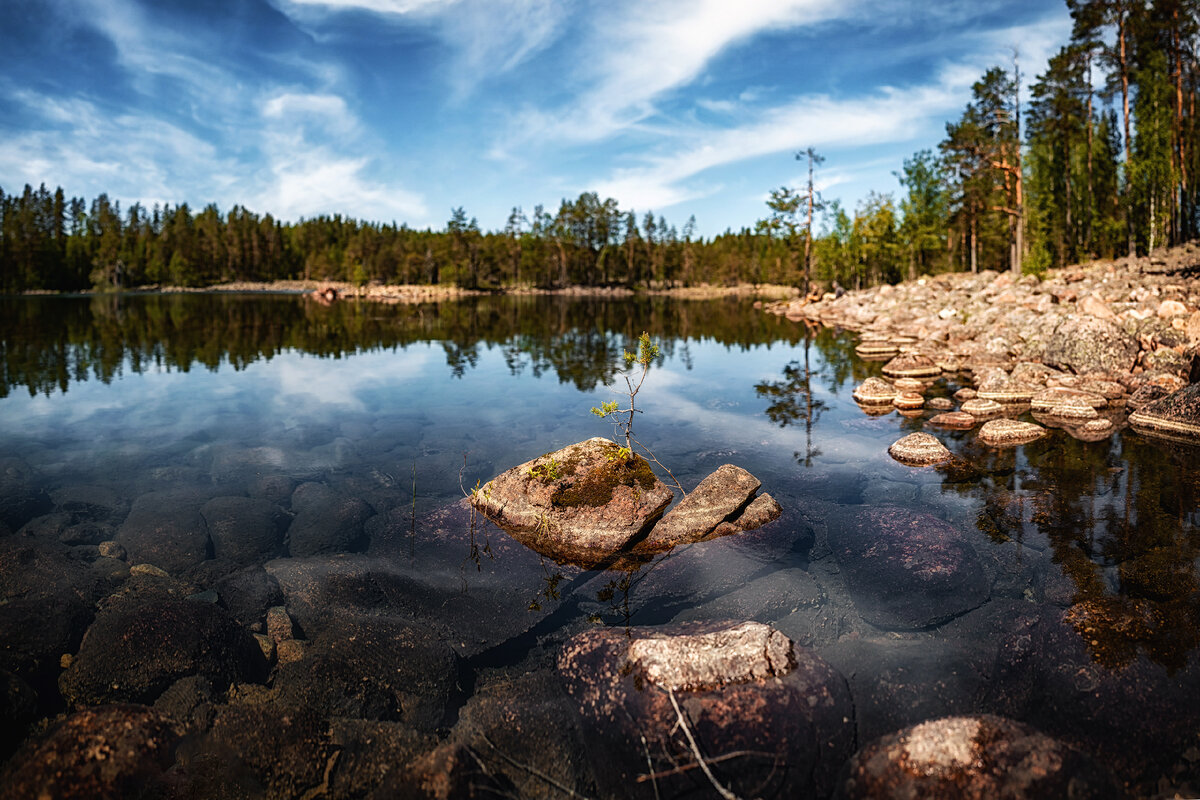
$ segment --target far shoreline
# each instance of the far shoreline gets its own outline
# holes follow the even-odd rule
[[[576,285],[561,288],[547,289],[529,285],[491,289],[467,289],[455,286],[396,284],[373,284],[358,286],[348,282],[308,280],[279,280],[266,282],[239,281],[200,287],[185,287],[152,285],[119,289],[69,291],[35,290],[24,292],[16,296],[103,296],[123,294],[194,294],[217,293],[274,294],[309,296],[329,303],[324,294],[330,290],[337,294],[335,300],[364,300],[386,303],[418,303],[456,300],[471,297],[500,295],[515,296],[553,296],[611,298],[626,298],[638,296],[653,296],[700,300],[733,297],[767,301],[787,300],[799,297],[801,291],[796,287],[771,284],[738,284],[734,286],[715,286],[707,284],[685,287],[660,287],[632,289],[624,286],[604,287]]]

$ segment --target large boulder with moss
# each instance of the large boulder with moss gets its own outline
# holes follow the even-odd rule
[[[484,515],[528,547],[555,560],[591,567],[610,559],[647,530],[658,519],[674,497],[672,491],[656,477],[646,460],[599,436],[544,455],[502,473],[473,493],[472,504]]]

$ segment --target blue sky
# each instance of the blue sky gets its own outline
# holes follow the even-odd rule
[[[934,146],[970,99],[971,85],[991,64],[1010,64],[1015,45],[1028,83],[1070,35],[1070,16],[1058,0],[270,0],[1,0],[0,5],[0,185],[7,193],[44,182],[89,199],[102,191],[124,202],[234,205],[292,220],[325,212],[443,229],[453,207],[462,206],[486,229],[501,229],[512,207],[557,209],[560,199],[589,191],[616,198],[624,210],[659,213],[681,228],[692,213],[703,236],[751,225],[766,214],[765,198],[778,185],[801,186],[806,172],[792,154],[811,145],[827,158],[818,171],[818,188],[850,209],[870,190],[900,192],[894,173],[915,150]]]

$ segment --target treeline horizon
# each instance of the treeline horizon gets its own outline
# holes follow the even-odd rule
[[[1084,260],[1142,254],[1193,239],[1200,230],[1200,121],[1195,110],[1200,81],[1200,0],[1066,0],[1074,22],[1072,36],[1033,81],[1031,97],[1022,98],[1020,62],[989,68],[974,86],[972,100],[936,146],[918,151],[895,173],[904,194],[872,192],[851,212],[815,192],[813,177],[823,159],[810,148],[796,157],[809,162],[808,186],[772,190],[762,221],[706,239],[696,237],[694,216],[679,229],[662,215],[639,214],[591,191],[562,201],[554,214],[539,204],[530,215],[514,207],[502,231],[483,231],[463,207],[455,208],[442,230],[363,221],[332,214],[287,223],[236,205],[223,214],[215,203],[196,212],[187,204],[125,207],[102,194],[91,201],[27,184],[19,195],[0,192],[0,292],[129,288],[156,285],[203,286],[232,281],[316,280],[451,285],[480,290],[525,284],[549,288],[572,285],[636,287],[752,283],[857,287],[942,272],[996,269],[1035,273]]]

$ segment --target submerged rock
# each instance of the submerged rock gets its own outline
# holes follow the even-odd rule
[[[709,764],[716,777],[732,791],[760,796],[826,796],[831,792],[837,771],[854,746],[853,707],[844,678],[824,661],[765,624],[727,623],[684,623],[661,628],[602,629],[585,631],[570,640],[559,656],[559,671],[586,721],[592,759],[607,766],[595,776],[608,794],[640,797],[675,796],[689,791],[704,794],[713,791],[700,769],[674,769],[680,764],[696,764],[694,751],[681,729],[680,716],[706,759],[736,751],[754,754]],[[656,786],[636,778],[648,770],[648,757],[657,773]]]
[[[972,428],[979,422],[978,418],[971,414],[963,411],[951,411],[935,415],[929,419],[929,424],[940,427],[963,430]]]
[[[514,467],[490,481],[472,495],[471,502],[479,511],[531,549],[557,560],[591,566],[612,557],[656,521],[675,495],[659,480],[645,460],[638,455],[626,456],[617,445],[607,439],[595,437]]]
[[[941,463],[952,458],[950,451],[934,436],[924,433],[914,433],[900,439],[891,445],[888,450],[893,459],[906,465],[920,467]]]
[[[14,800],[41,800],[48,797],[57,800],[121,800],[128,797],[159,796],[152,791],[154,783],[172,763],[174,743],[179,737],[171,722],[153,709],[135,705],[114,705],[79,711],[69,717],[40,742],[28,745],[9,762],[0,778],[5,797]]]
[[[212,603],[183,600],[161,593],[154,593],[147,597],[117,596],[103,608],[85,634],[77,655],[58,681],[64,697],[73,703],[86,704],[113,702],[151,703],[177,679],[193,675],[208,676],[220,689],[235,681],[263,681],[266,676],[266,662],[252,635]]]
[[[830,543],[854,603],[865,620],[885,629],[918,630],[937,625],[980,605],[989,597],[991,582],[978,556],[958,529],[933,516],[894,506],[884,506],[854,512],[844,518],[831,520]]]
[[[297,487],[292,496],[292,509],[296,515],[287,530],[288,552],[294,557],[333,553],[358,552],[366,549],[369,541],[364,529],[364,523],[375,514],[373,508],[361,498],[345,495],[323,484],[308,482]],[[261,539],[264,545],[269,542],[265,536]]]
[[[865,746],[850,762],[840,796],[848,800],[872,798],[926,798],[930,800],[989,800],[995,798],[1063,799],[1110,798],[1122,794],[1111,775],[1084,754],[1021,723],[991,715],[940,718],[924,722],[883,737]]]
[[[1191,441],[1200,441],[1200,384],[1193,384],[1161,398],[1143,405],[1129,417],[1129,422],[1139,433],[1185,439]]]
[[[212,543],[215,556],[241,564],[250,564],[267,560],[281,554],[284,536],[289,520],[279,505],[264,499],[234,496],[214,498],[203,505],[200,510],[205,520]]]
[[[209,558],[211,546],[205,521],[200,510],[209,497],[200,491],[186,490],[170,490],[142,494],[136,500],[114,539],[126,549],[130,564],[152,564],[172,574],[179,574]]]

